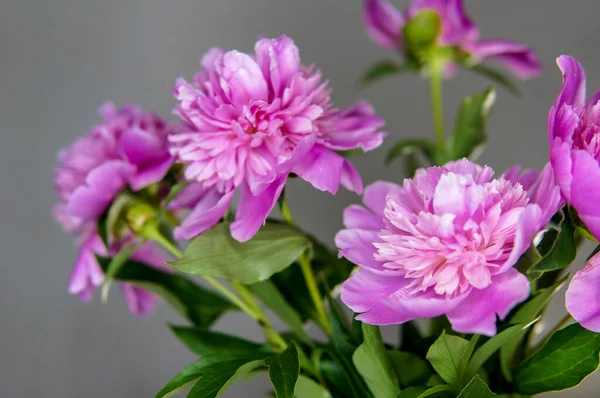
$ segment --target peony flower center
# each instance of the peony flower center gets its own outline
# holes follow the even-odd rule
[[[598,160],[600,160],[600,124],[599,126],[600,119],[595,105],[592,109],[585,110],[581,116],[581,121],[573,136],[573,146],[578,149],[584,150],[588,152]]]

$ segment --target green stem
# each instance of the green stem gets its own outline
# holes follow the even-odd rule
[[[319,322],[328,336],[332,336],[332,331],[318,287],[311,265],[308,251],[305,251],[299,258],[299,264],[308,288],[310,296],[315,306]],[[283,200],[281,206],[281,212],[285,222],[292,226],[296,226],[286,200]]]
[[[430,87],[430,92],[433,117],[435,131],[436,143],[438,150],[440,156],[444,156],[446,151],[444,127],[443,96],[442,92],[443,80],[442,69],[443,63],[442,66],[435,64],[431,66]]]
[[[242,297],[242,300],[214,277],[203,275],[204,280],[228,299],[241,310],[258,322],[263,329],[270,343],[277,349],[282,351],[287,348],[287,344],[283,338],[276,332],[260,306],[256,301],[249,290],[243,285],[235,282],[231,283]],[[144,237],[154,241],[174,256],[179,259],[183,257],[182,251],[156,228],[151,226],[144,229]]]

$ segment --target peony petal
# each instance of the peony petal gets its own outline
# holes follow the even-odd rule
[[[133,191],[137,191],[162,180],[170,169],[174,161],[170,156],[165,156],[162,160],[158,160],[146,168],[138,170],[138,172],[129,178],[129,185]]]
[[[357,193],[359,195],[361,195],[363,191],[363,185],[362,180],[360,175],[354,166],[348,160],[344,159],[342,168],[341,177],[340,181],[343,186],[350,191]]]
[[[363,15],[363,20],[368,33],[374,41],[384,47],[392,49],[398,49],[401,44],[402,34],[402,30],[404,23],[404,18],[400,12],[387,0],[364,0]]]
[[[403,188],[393,182],[380,181],[376,181],[365,188],[363,196],[363,203],[376,214],[380,216],[383,216],[388,194],[393,193],[401,193]]]
[[[299,51],[293,40],[286,36],[283,36],[277,39],[260,39],[255,46],[256,59],[265,77],[272,87],[274,95],[280,95],[282,92],[282,88],[289,84],[293,76],[297,74],[300,70],[300,60]]]
[[[379,231],[385,227],[385,225],[382,219],[367,209],[359,205],[351,205],[346,208],[343,213],[344,227],[351,229],[360,229],[372,231]]]
[[[228,209],[234,194],[234,190],[224,194],[219,193],[216,189],[208,190],[192,211],[184,220],[179,227],[175,228],[174,233],[175,238],[181,240],[189,240],[216,225]]]
[[[157,296],[137,286],[127,283],[121,283],[121,289],[129,310],[134,316],[141,317],[148,316],[153,310],[159,299]]]
[[[486,289],[473,289],[467,297],[453,310],[446,313],[454,331],[464,333],[474,333],[492,336],[496,334],[496,314],[502,321],[513,307],[523,301],[529,296],[530,289],[528,280],[525,276],[513,268],[504,273],[493,277],[492,282]]]
[[[251,56],[234,50],[224,54],[223,59],[223,64],[221,72],[222,76],[226,83],[226,87],[222,85],[223,90],[228,94],[233,104],[240,106],[247,104],[252,100],[267,100],[269,93],[267,83],[258,64]]]
[[[600,332],[600,254],[596,254],[589,261],[585,268],[577,272],[572,279],[566,294],[566,301],[565,303],[567,311],[572,315],[574,319],[587,329],[596,332]]]
[[[327,191],[335,195],[341,182],[342,174],[342,170],[344,166],[345,159],[343,157],[321,145],[317,144],[300,160],[292,167],[292,172],[296,174],[301,178],[308,182],[316,188],[322,191]]]
[[[542,210],[538,204],[530,204],[521,210],[516,228],[516,233],[512,249],[507,259],[501,267],[497,270],[496,275],[506,272],[515,265],[521,256],[523,254],[528,250],[535,235],[548,223],[543,221],[543,215]]]
[[[600,218],[600,208],[598,205],[600,202],[600,187],[598,183],[600,180],[600,167],[597,160],[592,157],[587,151],[579,150],[572,153],[572,175],[571,190],[570,194],[571,198],[571,204],[577,211],[580,217],[586,224],[591,233],[598,239],[600,238],[600,224],[598,221]]]
[[[571,199],[571,187],[573,180],[573,166],[572,151],[570,145],[563,143],[558,137],[551,143],[550,156],[550,160],[559,186],[563,195],[569,203]]]
[[[468,51],[473,54],[476,58],[483,60],[490,58],[495,60],[502,64],[520,78],[526,79],[538,76],[541,71],[541,65],[537,58],[533,49],[525,45],[506,40],[482,40],[468,47]]]
[[[562,55],[557,58],[557,63],[563,75],[563,85],[555,106],[559,109],[565,104],[571,105],[577,107],[581,107],[585,105],[586,86],[586,78],[584,69],[576,59],[570,56]]]
[[[269,214],[275,205],[285,185],[287,174],[279,177],[260,194],[256,196],[253,195],[247,185],[242,185],[240,200],[236,214],[235,221],[230,225],[231,233],[233,238],[241,242],[244,242],[252,238],[265,222]]]
[[[338,232],[335,237],[336,246],[340,251],[340,255],[345,257],[353,263],[358,265],[376,269],[383,270],[382,263],[374,258],[378,251],[373,242],[380,241],[378,231],[358,229],[345,229]],[[398,272],[394,271],[395,275]]]

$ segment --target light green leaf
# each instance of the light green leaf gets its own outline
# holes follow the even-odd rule
[[[490,114],[496,97],[496,92],[491,86],[487,90],[464,99],[459,109],[456,119],[453,134],[449,139],[448,148],[448,152],[453,160],[471,156],[475,149],[482,145],[486,141],[485,124]]]
[[[247,286],[261,301],[275,312],[292,330],[302,341],[312,345],[312,340],[304,329],[302,319],[292,306],[287,301],[272,281],[268,280],[255,284]]]
[[[459,398],[497,398],[498,396],[490,390],[486,383],[476,374],[473,378],[462,391],[458,397]]]
[[[398,351],[388,351],[388,354],[398,377],[401,386],[406,387],[423,384],[428,380],[432,373],[430,366],[425,360],[411,353]]]
[[[332,398],[331,393],[324,387],[306,376],[300,375],[296,384],[296,398]]]
[[[417,398],[421,396],[427,389],[426,387],[411,387],[401,391],[397,396],[396,398]]]
[[[449,335],[443,332],[430,348],[427,354],[426,358],[441,377],[449,384],[454,385],[459,381],[460,375],[460,365],[469,351],[469,341],[456,336]]]
[[[277,398],[294,398],[295,394],[296,383],[298,379],[300,368],[297,347],[292,342],[286,350],[279,354],[268,358],[264,361],[269,370],[269,378],[273,386]]]
[[[201,374],[196,383],[187,396],[189,398],[216,398],[221,396],[234,382],[250,373],[260,367],[264,366],[264,360],[255,360],[250,362],[246,362],[238,360],[233,360],[222,362],[205,372]]]
[[[424,139],[415,138],[399,140],[388,152],[385,159],[386,166],[400,156],[404,156],[413,155],[419,153],[423,154],[431,163],[434,163],[436,150],[435,145],[432,141]]]
[[[353,363],[358,371],[364,379],[372,393],[376,398],[385,397],[395,397],[400,391],[398,384],[398,380],[394,371],[389,357],[382,339],[380,331],[377,326],[363,324],[362,328],[364,337],[364,342],[357,348],[352,357]]]
[[[516,338],[524,330],[530,327],[535,321],[528,324],[522,324],[509,327],[487,341],[480,347],[475,352],[469,361],[466,371],[466,376],[470,378],[476,374],[477,372],[492,355],[504,345]]]
[[[171,326],[173,332],[192,352],[203,356],[224,353],[247,353],[268,354],[273,352],[268,346],[255,343],[238,337],[200,328]]]
[[[533,395],[551,391],[559,391],[577,386],[582,380],[597,369],[599,364],[600,344],[600,334],[585,329],[580,325],[575,323],[555,332],[542,349],[518,366],[513,371],[513,379],[517,392],[527,395]]]
[[[206,328],[213,324],[216,319],[226,311],[237,309],[234,305],[222,297],[203,288],[182,275],[174,273],[161,271],[141,263],[129,260],[124,266],[120,268],[115,276],[115,280],[131,283],[150,291],[162,297],[171,304],[173,308],[179,312],[196,326],[202,328]],[[112,259],[100,256],[95,256],[104,272],[110,263]]]
[[[569,215],[568,210],[563,213],[563,220],[560,222],[558,235],[555,240],[550,251],[543,256],[537,263],[533,265],[531,269],[534,271],[547,272],[562,269],[566,267],[572,263],[576,257],[577,251],[575,239],[575,229]]]
[[[247,242],[241,243],[232,238],[229,231],[229,224],[221,223],[191,241],[181,260],[169,263],[174,268],[185,273],[217,277],[246,284],[253,284],[269,279],[273,274],[283,270],[293,263],[310,245],[310,240],[296,229],[284,224],[268,223],[258,231],[256,235]]]
[[[370,67],[361,79],[361,84],[366,85],[383,79],[389,77],[406,72],[417,69],[412,63],[400,64],[391,60],[381,60]]]
[[[418,398],[422,398],[431,397],[429,398],[453,397],[452,388],[448,385],[439,385],[428,389],[419,395]]]

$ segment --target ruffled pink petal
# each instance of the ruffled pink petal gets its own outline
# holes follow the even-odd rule
[[[343,213],[343,220],[345,228],[354,229],[360,229],[378,232],[383,229],[385,225],[381,218],[362,206],[358,205],[351,205],[346,208]]]
[[[140,170],[129,178],[129,185],[133,191],[137,191],[146,187],[163,179],[174,162],[170,156],[165,156],[162,160],[158,160],[154,163],[145,168]]]
[[[270,84],[274,95],[280,95],[282,88],[288,85],[293,76],[299,72],[300,68],[300,62],[299,49],[289,37],[283,36],[277,39],[262,39],[257,42],[255,46],[256,59],[265,77]]]
[[[556,102],[556,106],[559,110],[564,103],[570,105],[577,107],[581,107],[585,105],[586,85],[586,78],[584,69],[576,59],[570,56],[562,55],[557,58],[557,63],[563,75],[563,85]]]
[[[259,195],[254,196],[246,184],[241,187],[241,194],[239,204],[236,213],[236,217],[230,228],[232,237],[240,242],[244,242],[252,238],[258,231],[265,222],[269,214],[275,205],[285,185],[287,174],[279,177]]]
[[[577,211],[579,216],[585,223],[592,234],[596,239],[600,239],[600,188],[599,184],[600,178],[600,167],[597,160],[590,154],[587,151],[579,150],[572,153],[572,173],[571,190],[570,194],[571,198],[571,204]]]
[[[181,240],[189,240],[209,229],[219,222],[228,209],[234,194],[234,190],[224,194],[219,193],[215,188],[207,191],[200,201],[196,205],[192,212],[187,216],[179,227],[175,228],[174,233],[175,238]]]
[[[383,216],[386,205],[386,199],[389,193],[393,194],[402,192],[402,187],[394,183],[383,181],[376,181],[365,188],[363,196],[363,203],[378,216]]]
[[[401,44],[402,34],[402,30],[404,23],[404,19],[401,13],[387,0],[364,0],[363,15],[363,20],[368,33],[374,41],[384,47],[392,49],[398,49]]]
[[[565,304],[568,312],[572,315],[574,319],[587,329],[596,332],[600,332],[600,254],[596,254],[588,263],[585,268],[577,272],[572,279],[566,294],[566,300]]]
[[[221,86],[234,104],[240,106],[247,104],[252,100],[267,100],[269,93],[268,86],[266,81],[259,66],[251,56],[237,51],[229,51],[223,55],[221,75],[226,84]]]
[[[106,250],[100,240],[97,236],[93,236],[85,242],[81,248],[70,278],[68,289],[69,293],[78,295],[81,301],[87,302],[91,300],[96,287],[101,285],[104,280],[104,274],[95,256],[95,253],[102,254],[106,254]]]
[[[139,168],[144,168],[158,159],[163,158],[166,154],[165,139],[142,129],[136,126],[124,131],[121,136],[119,144],[122,156],[132,164]]]
[[[129,310],[134,315],[140,317],[148,316],[153,310],[159,299],[157,296],[141,288],[128,283],[121,283],[121,289]]]
[[[336,194],[341,182],[343,168],[345,164],[345,160],[343,157],[321,145],[316,145],[292,168],[292,172],[296,174],[301,178],[308,182],[316,188],[322,191],[327,191],[332,194]]]
[[[373,242],[381,241],[377,231],[358,229],[345,229],[338,232],[335,237],[335,243],[339,250],[341,256],[345,257],[354,264],[375,269],[382,270],[382,263],[374,258],[378,251]],[[398,273],[394,271],[395,275]]]
[[[526,252],[530,246],[533,238],[544,226],[547,222],[543,222],[543,213],[541,207],[536,204],[531,204],[524,207],[520,212],[516,228],[516,232],[512,249],[506,261],[505,262],[496,273],[497,274],[505,273],[516,264],[522,254]]]
[[[520,78],[525,79],[531,78],[540,74],[541,70],[541,65],[537,58],[533,49],[525,45],[506,40],[483,40],[468,46],[468,50],[476,57],[480,59],[493,59],[502,64]]]
[[[570,145],[564,143],[557,137],[551,145],[550,154],[550,160],[559,186],[563,195],[569,203],[571,200],[571,187],[573,179],[572,172],[573,168],[572,151]]]
[[[566,203],[560,193],[560,189],[557,184],[553,169],[551,164],[547,163],[540,174],[535,170],[529,173],[525,171],[519,181],[524,181],[522,185],[527,191],[531,203],[539,205],[542,211],[541,221],[542,225],[548,223],[553,215]]]
[[[523,301],[529,296],[530,289],[528,279],[515,269],[511,269],[504,273],[493,277],[492,282],[486,289],[473,289],[467,297],[454,309],[446,313],[454,331],[464,333],[474,333],[492,336],[496,334],[496,314],[502,321],[513,307]]]

